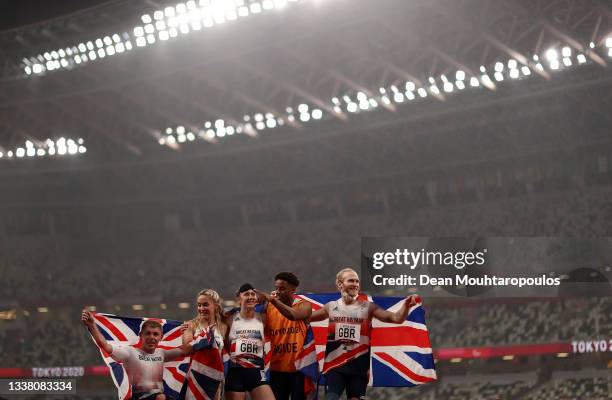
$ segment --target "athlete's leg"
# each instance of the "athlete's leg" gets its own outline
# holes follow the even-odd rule
[[[306,400],[304,391],[305,381],[305,377],[301,372],[296,372],[291,374],[292,377],[291,382],[291,400]]]
[[[270,371],[270,386],[275,396],[276,400],[289,400],[289,391],[291,382],[288,382],[287,379],[286,374],[282,372]]]
[[[270,386],[266,384],[267,385],[262,385],[257,387],[250,391],[250,395],[252,400],[275,400],[275,397]]]
[[[335,371],[331,371],[325,375],[326,380],[325,399],[328,400],[339,400],[346,388],[346,382],[344,374]]]
[[[228,400],[245,400],[246,396],[247,395],[243,392],[239,392],[227,391],[225,393],[225,399]]]
[[[357,400],[364,399],[366,394],[367,387],[368,381],[368,377],[366,376],[354,375],[350,375],[347,384],[347,399],[352,400]]]

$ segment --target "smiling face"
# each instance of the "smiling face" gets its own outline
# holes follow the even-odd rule
[[[338,289],[345,301],[354,301],[357,297],[359,293],[360,283],[359,278],[356,272],[350,270],[344,272],[338,277],[337,284]]]
[[[198,316],[205,320],[209,321],[214,318],[215,312],[215,304],[209,296],[205,295],[200,295],[197,299],[197,308]]]
[[[282,302],[286,304],[291,304],[296,288],[295,286],[282,279],[277,279],[275,282],[275,290],[277,298]]]
[[[162,329],[159,327],[144,326],[140,334],[140,337],[142,346],[142,350],[148,353],[153,353],[157,347],[159,343],[162,338]]]
[[[250,309],[255,308],[258,302],[257,293],[253,290],[251,289],[246,291],[239,294],[238,299],[240,306],[241,310]]]

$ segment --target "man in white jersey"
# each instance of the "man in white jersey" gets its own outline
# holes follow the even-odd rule
[[[90,311],[83,309],[81,320],[90,332],[96,343],[116,361],[122,363],[127,373],[132,390],[132,400],[168,400],[164,394],[163,381],[163,364],[190,353],[189,346],[168,350],[156,348],[163,336],[162,326],[159,322],[152,320],[145,321],[141,327],[140,336],[141,347],[137,348],[129,346],[119,346],[108,343],[95,324],[93,316]]]
[[[382,322],[400,324],[404,322],[410,310],[416,303],[416,296],[408,296],[398,311],[392,312],[383,309],[364,298],[360,298],[359,293],[360,284],[358,275],[352,268],[345,268],[338,272],[336,279],[336,285],[342,296],[339,300],[327,303],[321,309],[313,311],[310,321],[320,321],[329,318],[326,351],[323,372],[326,378],[326,400],[338,400],[345,390],[348,400],[357,400],[365,398],[367,384],[369,379],[370,357],[370,340],[371,322],[374,317]]]

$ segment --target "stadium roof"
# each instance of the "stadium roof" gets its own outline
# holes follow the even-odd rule
[[[412,96],[432,104],[444,104],[447,98],[477,78],[478,90],[494,92],[501,83],[494,77],[497,71],[506,82],[512,77],[553,82],[558,72],[583,62],[591,67],[602,84],[609,86],[612,38],[612,3],[600,0],[440,0],[436,1],[378,0],[351,1],[347,0],[205,0],[178,5],[167,1],[120,1],[113,1],[23,27],[0,32],[2,64],[0,71],[0,152],[6,153],[27,141],[44,147],[47,139],[82,138],[97,160],[136,157],[158,157],[191,148],[209,149],[221,140],[250,141],[267,134],[283,136],[285,132],[307,133],[314,125],[344,126],[354,113],[373,109],[392,118],[407,111],[404,104]],[[177,24],[174,38],[170,28],[172,16],[166,10],[172,6],[176,13],[197,9],[202,21],[185,29]],[[234,4],[235,14],[205,16],[203,9]],[[245,16],[238,10],[247,7]]]

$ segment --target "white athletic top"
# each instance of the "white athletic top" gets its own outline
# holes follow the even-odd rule
[[[247,368],[263,368],[264,364],[263,358],[264,354],[264,327],[260,313],[256,313],[254,318],[248,319],[243,318],[238,311],[233,317],[231,328],[229,333],[230,347],[230,366],[234,366],[238,365]]]
[[[122,363],[127,373],[130,384],[135,387],[136,391],[144,393],[163,393],[163,385],[162,381],[163,373],[163,363],[168,359],[172,360],[182,355],[182,351],[179,349],[166,350],[157,348],[152,354],[148,353],[134,347],[122,346],[112,346],[111,357],[116,361]]]

